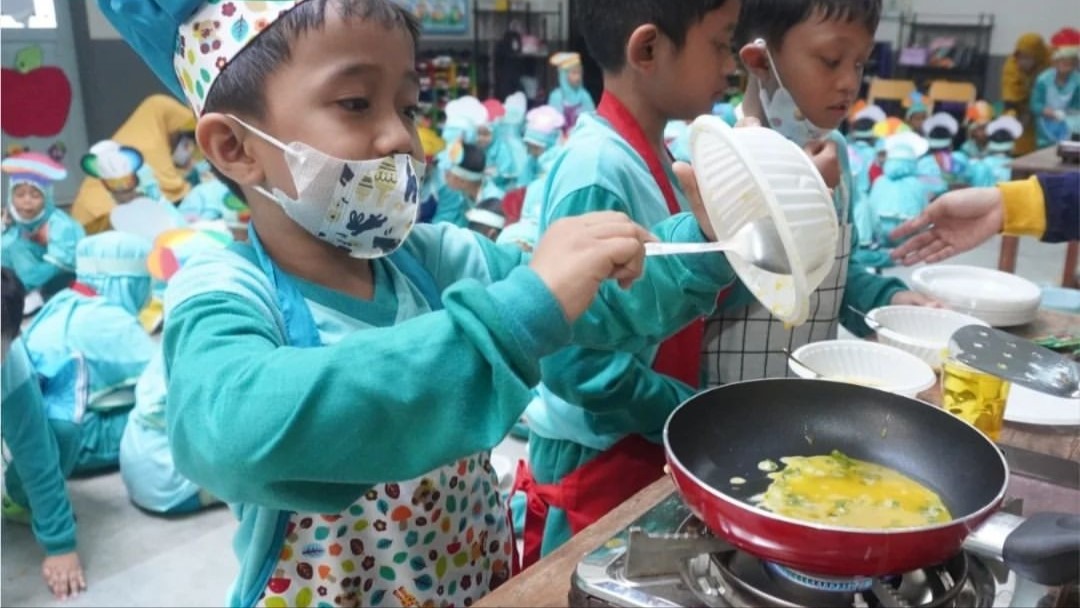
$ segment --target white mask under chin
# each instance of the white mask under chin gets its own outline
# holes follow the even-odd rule
[[[414,226],[419,207],[419,190],[425,171],[425,164],[404,153],[372,160],[346,160],[332,157],[301,142],[292,142],[287,145],[236,117],[230,116],[250,131],[283,151],[297,194],[294,199],[276,187],[270,191],[260,186],[254,189],[279,204],[287,216],[314,236],[348,252],[352,257],[366,259],[380,258],[391,254],[401,246]]]
[[[790,92],[784,86],[765,42],[759,39],[754,43],[765,50],[771,72],[777,83],[776,91],[770,96],[762,82],[759,88],[759,96],[768,126],[799,146],[804,146],[810,142],[824,139],[833,129],[819,127],[811,122],[798,107]]]

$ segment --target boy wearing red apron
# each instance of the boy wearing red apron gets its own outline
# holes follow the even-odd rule
[[[736,67],[729,43],[739,10],[740,0],[689,3],[664,0],[593,0],[581,4],[577,16],[591,53],[604,70],[605,92],[596,115],[581,116],[545,186],[541,231],[561,218],[602,210],[619,210],[647,228],[689,207],[664,143],[664,128],[671,119],[689,120],[709,112],[726,87],[726,76]],[[656,338],[642,335],[640,347],[613,353],[571,346],[544,360],[540,398],[528,408],[531,470],[521,465],[516,486],[527,494],[524,565],[530,565],[662,475],[664,457],[659,435],[669,413],[699,388],[701,321],[694,322],[661,346]],[[680,278],[693,285],[694,276]],[[715,264],[727,263],[717,254]]]

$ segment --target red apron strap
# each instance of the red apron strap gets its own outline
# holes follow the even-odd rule
[[[617,133],[641,156],[662,193],[670,214],[674,215],[681,211],[671,180],[660,159],[636,119],[622,103],[612,94],[604,92],[597,113],[609,122]],[[704,321],[698,318],[678,333],[661,344],[653,363],[653,370],[677,379],[695,388],[700,387],[701,350],[704,337]]]
[[[520,461],[512,495],[520,490],[526,494],[526,509],[522,571],[540,559],[548,511],[551,506],[565,511],[573,534],[577,534],[634,495],[661,477],[665,460],[662,447],[648,441],[639,435],[631,435],[621,440],[609,449],[564,477],[557,484],[540,484],[536,482],[524,461]]]
[[[669,211],[673,215],[681,211],[673,186],[661,160],[634,116],[630,112],[614,95],[605,91],[597,110],[598,115],[608,121],[616,132],[642,157],[663,195]]]

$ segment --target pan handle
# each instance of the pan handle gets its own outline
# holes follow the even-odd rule
[[[1061,513],[1038,513],[1027,518],[1005,539],[1002,555],[1005,564],[1019,575],[1046,586],[1057,586],[1076,581],[1080,570],[1080,515]]]

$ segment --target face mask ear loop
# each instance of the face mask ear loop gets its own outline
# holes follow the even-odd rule
[[[764,50],[768,61],[770,71],[777,83],[778,89],[782,89],[786,88],[783,83],[769,49],[764,39],[760,38],[755,40],[754,44]]]
[[[255,134],[262,139],[280,150],[286,154],[291,154],[289,147],[277,139],[263,131],[241,119],[233,114],[225,114],[230,118],[236,121],[246,129]]]

